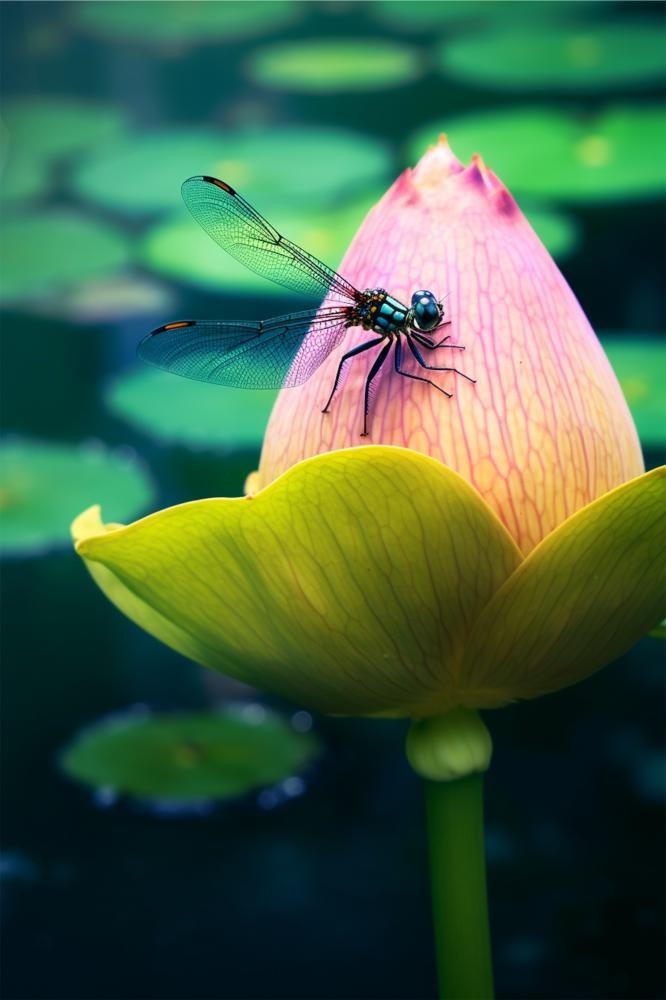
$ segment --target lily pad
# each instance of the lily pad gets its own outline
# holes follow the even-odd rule
[[[547,31],[534,31],[532,27],[514,27],[504,30],[479,32],[443,42],[437,56],[437,63],[449,76],[479,86],[516,90],[596,91],[616,87],[640,87],[662,78],[666,71],[662,21],[642,18],[612,22],[604,21],[582,25],[550,25]]]
[[[383,24],[405,31],[418,32],[431,29],[457,21],[470,21],[481,16],[480,11],[468,0],[447,0],[447,2],[432,2],[432,0],[377,0],[369,7],[375,18]]]
[[[176,296],[170,288],[152,279],[127,273],[123,273],[108,279],[93,280],[72,288],[20,305],[21,309],[40,316],[63,319],[70,322],[82,324],[106,323],[146,315],[154,317],[175,309]]]
[[[541,207],[535,207],[523,206],[526,216],[538,235],[553,257],[561,260],[576,250],[580,242],[581,233],[579,225],[575,219],[563,213]]]
[[[287,128],[270,127],[232,132],[205,130],[169,130],[138,136],[116,144],[112,152],[86,159],[76,171],[73,184],[79,194],[106,207],[131,214],[143,214],[174,209],[180,200],[180,186],[187,177],[197,174],[207,174],[227,180],[262,210],[289,202],[294,206],[330,202],[342,195],[347,197],[370,185],[376,185],[388,172],[390,157],[386,147],[380,140],[341,129],[293,127]]]
[[[410,145],[411,157],[415,162],[442,131],[446,132],[456,156],[467,161],[473,152],[480,152],[486,162],[514,193],[579,202],[598,202],[623,199],[656,197],[666,189],[666,159],[657,153],[666,144],[666,122],[661,104],[611,105],[595,116],[578,116],[550,106],[527,106],[496,110],[438,122],[419,130]]]
[[[150,504],[153,493],[149,479],[135,457],[125,450],[111,450],[98,443],[86,444],[79,446],[13,438],[4,440],[0,446],[0,550],[2,554],[21,555],[36,554],[55,547],[67,547],[70,541],[69,528],[73,519],[83,506],[95,502],[102,495],[112,508],[112,519],[121,521],[142,513]]]
[[[653,336],[638,333],[630,336],[602,336],[602,343],[618,378],[636,425],[641,443],[646,446],[658,446],[666,444],[666,341],[663,337]]]
[[[372,16],[381,23],[400,30],[413,33],[427,31],[443,26],[476,23],[485,26],[489,23],[549,21],[571,18],[573,4],[568,0],[522,0],[518,3],[512,3],[505,0],[376,0],[370,6]],[[576,0],[575,7],[576,13],[597,11],[605,6],[604,0]]]
[[[293,292],[266,279],[245,267],[217,246],[183,209],[151,229],[138,249],[139,258],[146,266],[162,276],[185,281],[210,290],[228,291],[241,295],[287,296],[293,300]],[[272,223],[286,236],[333,267],[337,267],[354,235],[369,210],[383,193],[374,191],[363,197],[343,205],[336,211],[289,212],[283,206],[275,213],[267,212]],[[256,318],[262,318],[261,311]]]
[[[70,6],[70,11],[77,27],[105,40],[135,42],[149,46],[171,45],[178,43],[234,41],[269,33],[288,24],[298,16],[298,5],[286,0],[254,1],[248,4],[245,0],[214,2],[203,0],[154,0],[136,3],[101,0],[85,0]]]
[[[51,160],[116,139],[124,132],[126,125],[125,116],[119,108],[100,102],[75,101],[68,98],[40,98],[19,98],[6,101],[3,110],[3,120],[8,132],[10,150],[16,149],[44,159]]]
[[[260,447],[276,393],[259,391],[239,391],[199,382],[142,366],[114,381],[105,392],[105,403],[113,413],[160,441],[226,451],[238,451]]]
[[[50,178],[50,170],[46,161],[34,155],[29,154],[19,149],[10,153],[3,164],[0,179],[0,198],[3,203],[14,203],[31,200],[41,195],[48,189]]]
[[[268,281],[245,267],[229,255],[223,253],[187,213],[179,212],[152,227],[138,248],[138,258],[146,267],[163,277],[193,284],[204,289],[216,291],[227,290],[237,294],[282,296],[289,294],[287,290]],[[231,318],[220,315],[218,319]]]
[[[308,93],[338,93],[345,91],[377,90],[398,87],[420,77],[423,71],[423,62],[415,49],[396,41],[375,38],[370,46],[366,39],[325,39],[315,38],[277,44],[253,52],[248,65],[248,73],[253,80],[271,87]]]
[[[287,794],[297,794],[304,788],[297,776],[319,753],[319,742],[313,734],[299,731],[284,718],[256,704],[234,711],[167,714],[131,712],[106,719],[83,731],[61,757],[61,768],[70,778],[111,794],[124,794],[142,799],[186,803],[231,799],[281,782]]]
[[[81,284],[84,280],[105,277],[120,270],[127,264],[131,256],[129,242],[121,231],[107,223],[102,222],[70,209],[55,208],[38,212],[17,214],[5,219],[3,226],[3,265],[0,280],[0,300],[7,302],[36,299],[47,293]]]

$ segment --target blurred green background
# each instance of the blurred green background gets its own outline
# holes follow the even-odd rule
[[[180,202],[180,182],[203,172],[227,179],[289,236],[336,267],[365,214],[396,176],[445,131],[460,159],[478,151],[510,188],[568,279],[611,358],[637,422],[648,467],[663,463],[666,434],[666,349],[664,345],[665,9],[662,3],[438,1],[428,2],[110,2],[2,3],[2,182],[1,186],[2,430],[0,481],[3,635],[3,995],[14,998],[413,998],[435,996],[420,791],[402,756],[403,724],[325,719],[208,674],[155,643],[119,615],[95,588],[67,543],[69,521],[86,505],[103,501],[106,520],[126,520],[168,504],[203,496],[238,495],[257,458],[273,396],[196,384],[139,366],[134,349],[146,330],[180,316],[258,318],[300,307],[297,300],[229,259],[197,228]],[[577,688],[488,717],[497,750],[487,790],[488,859],[499,997],[660,997],[663,993],[663,645],[648,637],[620,661]]]

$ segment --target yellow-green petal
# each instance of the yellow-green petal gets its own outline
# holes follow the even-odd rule
[[[491,601],[478,620],[465,652],[465,674],[478,685],[492,682],[503,686],[516,698],[528,698],[554,691],[587,677],[624,652],[663,618],[666,611],[666,466],[640,476],[610,492],[570,517],[537,546]]]
[[[194,659],[240,679],[324,711],[347,714],[426,715],[461,702],[464,683],[460,670],[465,641],[480,611],[521,560],[520,552],[502,525],[471,486],[441,463],[402,448],[361,447],[321,455],[299,464],[252,498],[203,500],[172,507],[126,527],[103,531],[79,522],[77,551],[85,558],[108,596],[130,617],[167,643]]]
[[[166,644],[188,658],[199,660],[203,652],[198,645],[195,638],[179,628],[170,620],[162,616],[122,583],[102,562],[85,559],[86,565],[91,575],[106,597],[130,619],[150,634],[160,639]],[[96,505],[85,511],[76,518],[71,527],[72,536],[78,549],[87,539],[98,538],[106,533],[114,533],[125,526],[115,524],[102,524],[100,507]]]

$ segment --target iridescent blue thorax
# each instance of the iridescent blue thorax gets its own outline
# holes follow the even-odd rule
[[[355,309],[355,317],[356,323],[366,329],[375,331],[388,336],[394,333],[399,333],[404,329],[408,313],[407,307],[389,294],[383,288],[365,290],[362,302]]]

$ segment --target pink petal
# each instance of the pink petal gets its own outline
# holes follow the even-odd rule
[[[408,305],[414,290],[425,287],[446,298],[452,342],[465,345],[465,352],[443,348],[428,354],[429,363],[455,366],[478,380],[474,385],[454,373],[435,374],[435,380],[455,396],[450,400],[429,386],[396,375],[389,361],[384,367],[370,413],[370,438],[362,438],[362,386],[376,350],[357,358],[329,414],[322,414],[342,353],[374,335],[358,327],[350,329],[343,343],[303,386],[281,391],[265,437],[259,480],[265,485],[298,461],[324,451],[370,443],[411,447],[440,460],[475,486],[526,553],[570,514],[643,470],[641,451],[633,422],[610,364],[572,291],[506,188],[478,157],[465,169],[444,141],[426,153],[414,170],[406,170],[363,222],[339,270],[359,288],[383,287]]]

